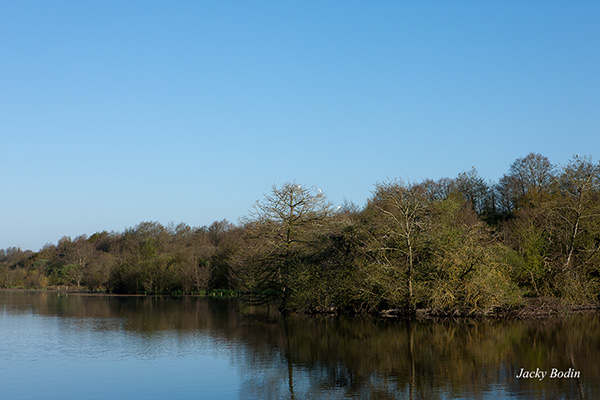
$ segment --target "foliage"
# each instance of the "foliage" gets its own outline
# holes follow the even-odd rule
[[[376,184],[372,196],[362,208],[348,202],[334,209],[320,189],[289,182],[272,188],[241,223],[236,225],[224,220],[197,229],[184,224],[164,226],[156,222],[143,222],[122,232],[97,232],[89,237],[63,238],[55,245],[47,245],[36,253],[12,247],[0,251],[0,288],[52,288],[180,296],[188,294],[221,295],[241,294],[253,304],[276,304],[282,312],[379,312],[390,309],[410,314],[422,309],[439,314],[484,314],[518,305],[524,297],[551,297],[573,305],[600,300],[600,166],[589,158],[576,156],[564,166],[554,165],[543,155],[532,153],[516,160],[496,184],[486,182],[474,168],[451,178],[410,183],[394,180]]]
[[[432,230],[433,245],[430,274],[431,279],[426,282],[427,292],[425,301],[435,312],[468,314],[473,313],[488,313],[497,308],[506,307],[515,302],[517,289],[510,279],[508,266],[502,255],[503,246],[494,239],[490,231],[479,219],[472,215],[472,210],[454,199],[447,199],[435,205],[435,225]]]

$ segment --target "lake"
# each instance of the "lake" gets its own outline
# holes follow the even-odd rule
[[[600,397],[600,316],[594,313],[539,320],[412,322],[382,320],[366,317],[280,317],[273,311],[244,308],[236,299],[131,297],[81,295],[50,292],[22,292],[2,291],[0,295],[0,392],[5,399],[397,399],[513,398],[592,399]]]

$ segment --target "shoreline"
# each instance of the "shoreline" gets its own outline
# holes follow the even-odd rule
[[[40,293],[56,293],[77,295],[98,296],[107,296],[115,297],[113,296],[134,297],[140,297],[151,296],[144,294],[120,294],[108,293],[104,291],[75,290],[69,289],[52,288],[44,289],[13,288],[0,288],[0,292],[17,292]]]
[[[418,309],[413,317],[408,315],[399,309],[382,310],[374,313],[363,313],[351,314],[356,316],[365,315],[371,315],[382,319],[436,321],[461,320],[490,320],[513,319],[532,320],[560,316],[566,316],[576,314],[600,312],[600,303],[594,303],[570,305],[560,299],[544,297],[538,298],[529,298],[525,300],[523,305],[512,309],[498,310],[489,313],[447,312],[437,312],[427,309]],[[62,287],[43,289],[11,288],[0,288],[0,292],[56,293],[83,296],[114,297],[178,297],[167,295],[137,294],[118,294],[101,291],[94,291],[63,288]],[[326,312],[297,312],[293,314],[312,316],[337,315],[344,315],[332,309]],[[208,294],[186,294],[177,298],[191,297],[232,298],[227,296],[212,296]]]
[[[219,295],[211,295],[212,292],[209,291],[205,294],[193,294],[177,295],[177,296],[169,294],[142,294],[120,293],[109,293],[105,291],[93,291],[81,289],[70,289],[67,287],[66,289],[56,288],[39,289],[19,288],[0,288],[0,292],[18,292],[41,293],[54,293],[74,295],[87,296],[112,297],[168,297],[172,298],[193,297],[213,297],[230,298],[233,296]],[[216,293],[218,293],[217,289]]]
[[[574,304],[569,304],[558,298],[540,297],[538,298],[526,298],[523,305],[509,309],[500,309],[489,312],[470,313],[457,311],[453,312],[436,312],[426,309],[422,309],[416,310],[415,320],[434,320],[471,319],[488,319],[493,320],[512,319],[531,320],[585,313],[592,313],[600,311],[600,303]],[[378,313],[380,317],[388,319],[405,319],[406,317],[401,310],[384,310]]]

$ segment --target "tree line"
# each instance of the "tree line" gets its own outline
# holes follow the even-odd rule
[[[555,298],[570,304],[597,302],[600,294],[600,164],[593,163],[590,157],[575,156],[564,166],[553,165],[544,155],[531,153],[514,161],[507,172],[495,183],[487,182],[474,168],[451,178],[413,183],[395,180],[377,183],[363,208],[349,203],[334,208],[320,189],[290,182],[274,187],[238,225],[224,220],[196,229],[184,224],[164,226],[156,222],[144,222],[123,232],[101,232],[73,239],[66,237],[35,252],[12,248],[0,250],[0,287],[50,288],[61,286],[114,293],[175,294],[201,294],[216,290],[236,291],[254,304],[277,304],[281,312],[375,312],[387,310],[413,314],[419,309],[435,313],[486,313],[520,306],[527,297]]]

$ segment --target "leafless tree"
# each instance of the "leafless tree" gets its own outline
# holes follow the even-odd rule
[[[246,258],[253,267],[249,269],[253,277],[246,281],[253,282],[253,291],[271,291],[277,294],[281,303],[281,309],[285,311],[289,303],[292,275],[294,260],[302,250],[314,245],[315,237],[324,226],[326,218],[333,214],[334,210],[322,191],[315,187],[307,187],[295,182],[287,182],[280,186],[273,186],[271,192],[265,195],[264,199],[256,203],[248,218],[244,222],[251,241],[250,252]]]

